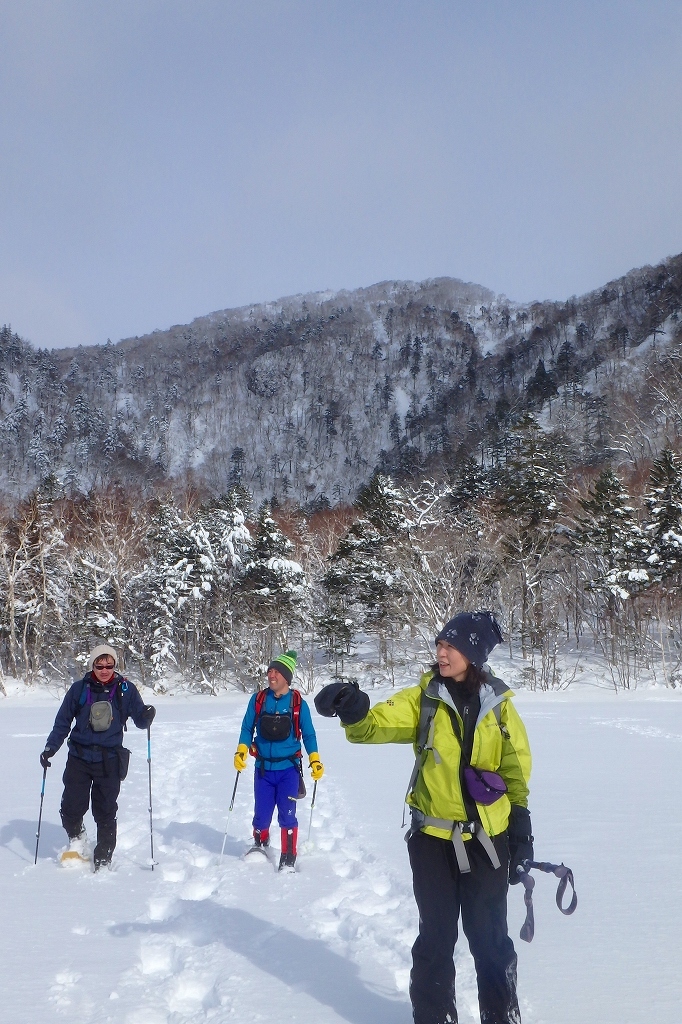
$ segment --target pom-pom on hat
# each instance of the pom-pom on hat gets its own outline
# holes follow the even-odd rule
[[[111,646],[104,644],[96,647],[91,651],[88,657],[88,669],[92,672],[95,661],[107,655],[113,658],[114,662],[114,667],[116,668],[118,664],[118,656],[115,650]]]
[[[289,650],[273,659],[268,666],[268,671],[272,668],[276,669],[286,680],[289,685],[291,685],[297,662],[297,652],[293,650]]]
[[[503,639],[501,628],[490,611],[480,611],[472,613],[460,613],[448,622],[437,636],[435,642],[445,641],[457,650],[470,662],[480,668],[485,664],[490,653]]]

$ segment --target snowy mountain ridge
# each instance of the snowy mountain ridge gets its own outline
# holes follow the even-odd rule
[[[70,494],[114,481],[144,489],[189,482],[218,494],[239,483],[258,501],[272,497],[310,507],[349,501],[377,470],[408,479],[455,474],[469,456],[488,466],[497,460],[508,429],[528,411],[567,443],[571,464],[597,466],[655,454],[670,437],[670,410],[677,404],[676,380],[665,360],[679,347],[682,300],[682,256],[631,272],[594,293],[562,302],[515,303],[478,285],[442,277],[418,283],[390,281],[351,291],[312,293],[210,314],[185,325],[103,346],[38,352],[5,327],[0,334],[0,488],[11,502],[45,482]],[[628,437],[642,449],[623,453],[622,437]],[[632,416],[642,428],[632,440]]]

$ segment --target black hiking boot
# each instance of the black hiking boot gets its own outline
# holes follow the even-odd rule
[[[116,844],[117,833],[116,824],[98,827],[97,840],[93,855],[93,863],[95,871],[110,865]]]
[[[94,871],[96,872],[103,868],[107,868],[111,865],[112,857],[112,852],[107,855],[99,855],[95,854],[93,861]]]
[[[254,847],[260,849],[269,846],[270,841],[269,832],[268,830],[262,830],[254,829],[253,831]]]
[[[296,859],[296,854],[288,852],[282,852],[280,858],[278,871],[286,870],[294,871],[295,867]]]

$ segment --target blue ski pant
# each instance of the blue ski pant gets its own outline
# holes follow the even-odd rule
[[[281,828],[295,828],[298,824],[296,816],[296,798],[299,787],[300,774],[297,767],[293,766],[278,770],[262,770],[256,765],[254,776],[255,811],[252,826],[260,831],[269,829],[276,805],[278,812],[278,822]]]

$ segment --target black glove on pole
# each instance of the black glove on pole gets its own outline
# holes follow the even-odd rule
[[[318,713],[324,717],[339,717],[343,725],[352,725],[364,720],[370,708],[370,700],[366,693],[360,690],[357,682],[330,683],[321,689],[314,699],[315,706]]]
[[[512,805],[508,827],[509,857],[509,884],[517,884],[520,880],[517,868],[526,860],[534,860],[533,839],[530,814],[528,809],[519,805]]]
[[[47,747],[40,753],[40,764],[45,770],[51,766],[51,758],[55,756],[56,751]]]

